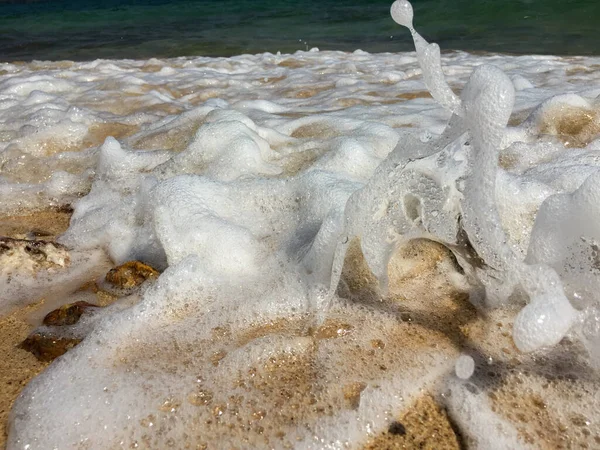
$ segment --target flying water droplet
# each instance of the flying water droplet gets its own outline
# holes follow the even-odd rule
[[[470,378],[474,372],[475,366],[473,358],[471,356],[463,354],[457,360],[455,364],[455,372],[458,378],[465,380]]]
[[[413,10],[412,6],[409,1],[405,0],[396,0],[391,7],[391,15],[394,21],[399,24],[408,28],[412,28],[413,18]]]

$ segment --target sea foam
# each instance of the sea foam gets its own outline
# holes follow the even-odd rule
[[[515,345],[523,352],[549,349],[570,333],[588,348],[594,364],[599,336],[596,290],[598,160],[597,156],[597,75],[566,74],[575,64],[591,64],[594,59],[568,60],[552,57],[473,56],[457,53],[442,57],[438,45],[426,42],[412,26],[412,6],[403,0],[392,5],[392,18],[411,30],[417,55],[320,52],[194,59],[4,65],[2,167],[1,191],[3,213],[72,203],[71,226],[58,242],[78,253],[102,248],[115,264],[135,259],[165,271],[134,306],[108,308],[90,324],[85,340],[27,386],[12,411],[8,448],[192,448],[204,446],[327,448],[356,447],[381,429],[423,389],[444,385],[447,407],[474,448],[525,446],[513,425],[495,414],[485,398],[465,385],[477,364],[462,355],[453,377],[459,351],[443,334],[417,326],[418,342],[436,339],[436,346],[406,344],[410,327],[384,306],[405,266],[394,261],[400,248],[422,239],[441,243],[453,255],[437,267],[448,291],[468,290],[472,304],[487,315],[508,314]],[[368,284],[374,279],[373,302],[340,294]],[[354,254],[366,264],[363,269],[348,269]],[[3,299],[7,305],[24,299],[20,293]],[[31,287],[45,286],[46,280],[29,281]]]

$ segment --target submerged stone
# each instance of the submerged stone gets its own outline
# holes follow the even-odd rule
[[[48,362],[52,361],[65,353],[80,343],[82,339],[76,338],[60,337],[50,334],[46,334],[38,332],[34,332],[21,343],[19,347],[33,354],[39,361]]]
[[[87,311],[94,308],[97,308],[97,306],[84,301],[79,301],[74,303],[61,306],[61,307],[52,311],[45,316],[43,320],[43,325],[58,326],[72,325],[78,322],[82,315]]]

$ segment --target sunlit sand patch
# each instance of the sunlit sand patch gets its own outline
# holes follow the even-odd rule
[[[432,330],[440,331],[458,345],[464,344],[468,337],[465,333],[465,328],[473,325],[482,326],[484,322],[468,299],[463,286],[457,286],[456,276],[461,277],[457,272],[456,262],[450,251],[439,243],[427,240],[414,240],[399,249],[392,255],[388,268],[389,283],[387,293],[382,294],[378,281],[369,268],[360,249],[360,243],[356,238],[351,244],[345,258],[341,284],[338,290],[340,296],[350,298],[359,303],[373,304],[394,310],[400,319],[406,322],[418,324]]]
[[[123,96],[118,98],[105,98],[89,100],[90,99],[84,99],[78,102],[79,106],[86,108],[94,109],[98,111],[111,113],[112,114],[121,116],[125,116],[140,108],[145,104],[148,105],[147,99],[143,104],[140,100],[138,95],[123,94]]]
[[[177,115],[182,113],[186,110],[184,106],[172,103],[166,103],[162,104],[157,104],[144,109],[139,112],[157,113],[157,115],[162,116]]]
[[[567,68],[565,72],[567,76],[571,77],[573,76],[582,75],[586,75],[597,71],[600,70],[600,64],[592,64],[588,66],[579,66],[571,67]]]
[[[410,100],[422,98],[432,98],[431,94],[427,91],[418,91],[414,92],[407,92],[399,94],[396,97],[403,100]]]
[[[508,151],[504,151],[499,154],[498,163],[499,167],[505,170],[510,170],[514,168],[518,164],[519,160],[519,155]]]
[[[161,86],[161,88],[168,92],[173,98],[178,99],[205,91],[214,92],[219,92],[213,87],[207,87],[192,85],[180,85],[172,83],[167,83]]]
[[[32,61],[29,66],[34,70],[59,70],[72,69],[76,64],[75,62],[66,60],[64,61]]]
[[[166,130],[161,130],[147,134],[142,137],[132,139],[132,147],[136,149],[157,150],[171,150],[177,152],[185,150],[193,140],[196,133],[205,120],[203,119],[188,122],[179,127],[173,128]]]
[[[387,431],[379,434],[363,447],[363,450],[424,449],[447,450],[458,450],[465,448],[450,421],[446,412],[434,399],[431,395],[425,394],[403,411],[396,420],[390,423]]]
[[[126,93],[120,92],[118,88],[114,91],[119,92],[118,96],[107,94],[103,95],[100,99],[95,98],[91,100],[85,99],[79,102],[81,106],[92,109],[109,113],[120,116],[127,116],[140,111],[152,110],[152,108],[157,108],[157,111],[174,112],[181,112],[180,106],[159,100],[146,94],[151,90],[155,89],[155,86],[145,84],[145,88],[139,93]]]
[[[281,93],[284,97],[300,99],[308,99],[317,95],[323,92],[328,91],[335,87],[332,85],[328,84],[319,86],[319,85],[297,89],[288,89]]]
[[[445,247],[437,242],[421,239],[411,241],[397,249],[392,256],[388,265],[388,275],[389,279],[388,294],[389,298],[402,297],[406,292],[406,283],[420,279],[432,279],[438,277],[443,278],[449,272],[455,271],[457,267],[451,252]],[[342,279],[347,283],[347,287],[353,292],[359,292],[364,296],[364,290],[374,289],[378,282],[370,270],[365,260],[360,247],[360,242],[356,237],[351,243],[347,252],[344,264]],[[449,291],[457,291],[456,287],[448,286]]]
[[[566,147],[572,147],[581,148],[586,146],[587,144],[600,135],[600,114],[595,110],[566,106],[561,106],[544,115],[542,123],[539,130],[541,134],[547,134],[556,135],[564,143]]]
[[[72,211],[68,209],[62,210],[49,209],[51,210],[33,212],[28,214],[0,217],[0,236],[4,236],[21,239],[26,238],[41,238],[50,240],[54,239],[68,228]]]
[[[357,98],[344,98],[336,100],[335,105],[339,107],[346,108],[347,108],[360,105],[368,105],[374,103],[374,101],[369,101],[365,99]]]
[[[540,373],[536,367],[522,368],[514,368],[509,371],[498,381],[498,386],[489,393],[494,410],[515,425],[524,441],[536,448],[548,450],[556,449],[589,448],[597,448],[600,443],[600,426],[595,416],[600,401],[598,397],[598,380],[580,379],[570,364],[561,365],[557,362],[552,368],[550,373]],[[566,398],[575,398],[573,402],[565,401]]]
[[[69,174],[80,175],[95,163],[94,158],[80,158],[77,151],[73,152],[73,159],[69,153],[60,153],[52,157],[38,157],[22,152],[15,146],[11,146],[2,153],[3,159],[0,170],[5,180],[14,183],[31,184],[30,191],[34,190],[38,184],[39,192],[43,191],[41,183],[50,181],[57,171],[63,171]],[[78,179],[72,178],[70,199],[65,199],[57,204],[46,197],[46,199],[37,197],[37,201],[26,201],[26,193],[20,199],[16,194],[2,202],[0,206],[5,206],[4,211],[15,215],[26,214],[28,210],[37,211],[61,208],[69,209],[69,204],[81,195],[87,193],[89,186],[84,177]],[[8,207],[8,205],[15,205],[15,207]]]
[[[381,99],[376,102],[385,105],[392,105],[402,103],[406,101],[404,99],[392,98],[390,99]]]
[[[458,271],[456,261],[450,251],[438,243],[426,240],[415,240],[397,251],[392,257],[388,269],[389,284],[387,298],[401,309],[403,320],[419,323],[433,330],[438,330],[458,346],[464,346],[468,340],[465,329],[474,326],[484,326],[485,320],[470,302],[462,276]]]
[[[388,271],[390,279],[390,294],[393,295],[401,290],[402,282],[408,279],[426,275],[431,273],[442,264],[450,264],[450,268],[457,269],[458,265],[453,261],[453,257],[451,251],[443,245],[433,241],[422,239],[417,239],[409,241],[406,245],[399,248],[397,252],[392,256],[388,266]]]
[[[48,130],[44,130],[40,135],[30,135],[25,137],[17,144],[10,144],[25,153],[46,157],[52,156],[59,153],[77,151],[85,148],[87,135],[85,132],[76,133],[70,136],[62,136],[57,132],[56,134]]]
[[[483,355],[487,358],[486,362],[492,365],[496,363],[512,366],[516,366],[527,358],[516,348],[512,338],[512,329],[514,322],[515,308],[506,308],[506,309],[484,314],[478,314],[470,320],[464,321],[459,327],[463,344],[466,348],[478,355]],[[494,371],[495,367],[489,367],[490,373],[481,372],[484,379],[489,375],[493,378],[499,376]]]
[[[371,301],[377,300],[380,295],[378,281],[369,268],[363,255],[360,245],[360,239],[354,238],[351,242],[345,256],[344,264],[342,273],[341,284],[338,288],[340,296],[345,297],[367,299]]]
[[[303,67],[307,64],[305,61],[301,61],[297,59],[292,58],[288,58],[278,63],[278,66],[294,69]]]
[[[522,124],[527,118],[531,113],[531,109],[527,109],[529,110],[524,110],[516,112],[513,112],[508,122],[508,126],[515,127]]]
[[[295,111],[290,111],[288,112],[284,112],[277,114],[280,116],[293,119],[304,117],[308,115],[310,113]]]
[[[412,123],[393,123],[392,125],[391,123],[392,128],[414,128],[416,125]]]
[[[90,126],[87,134],[78,150],[100,145],[104,142],[107,137],[110,136],[119,139],[132,135],[139,130],[140,126],[120,123],[97,123]]]
[[[286,79],[288,77],[285,75],[280,75],[282,76],[275,77],[271,77],[259,78],[258,81],[265,84],[276,84]]]
[[[282,176],[292,176],[306,169],[323,154],[323,149],[318,148],[311,149],[295,152],[285,156],[280,163],[283,168]]]
[[[323,122],[315,122],[305,125],[303,125],[297,128],[291,133],[291,137],[296,138],[303,139],[314,138],[325,139],[329,139],[336,136],[340,134],[340,131],[324,120]]]
[[[396,366],[401,365],[405,377],[416,380],[415,375],[423,376],[431,369],[426,367],[430,352],[454,355],[456,350],[442,335],[418,324],[399,321],[383,334],[367,330],[364,325],[369,313],[363,318],[358,309],[347,315],[342,310],[333,312],[333,318],[311,331],[311,318],[288,319],[237,331],[228,327],[213,331],[211,339],[190,341],[182,336],[169,340],[148,340],[122,348],[115,360],[116,367],[127,367],[131,370],[150,371],[162,379],[162,374],[187,372],[190,386],[164,399],[156,398],[156,410],[141,420],[154,422],[140,439],[154,449],[156,437],[170,428],[170,424],[186,416],[185,434],[180,436],[179,445],[199,445],[232,440],[240,445],[261,446],[294,446],[297,427],[317,428],[320,421],[332,419],[342,411],[358,408],[363,394],[368,389],[377,389],[377,385],[393,374]],[[255,348],[253,357],[237,369],[236,359],[243,356],[246,348]],[[407,389],[407,401],[414,396],[417,385]],[[264,345],[271,346],[275,348],[258,351]],[[280,344],[290,350],[277,350]]]
[[[34,327],[28,320],[28,316],[43,306],[43,301],[36,304],[24,307],[6,316],[0,318],[0,350],[2,354],[0,361],[0,448],[4,448],[7,435],[6,424],[9,412],[13,403],[25,385],[42,371],[48,364],[37,360],[32,354],[18,347]]]

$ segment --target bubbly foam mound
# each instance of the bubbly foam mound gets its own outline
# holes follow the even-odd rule
[[[395,21],[411,30],[416,55],[323,52],[153,61],[160,71],[135,61],[82,63],[67,70],[47,62],[33,75],[20,66],[6,65],[0,91],[13,101],[2,144],[1,208],[6,212],[52,204],[74,206],[70,227],[58,240],[75,254],[103,250],[116,265],[136,259],[162,271],[159,279],[137,296],[95,313],[94,320],[77,329],[88,336],[26,387],[11,414],[8,448],[230,448],[355,448],[386,428],[398,412],[423,390],[435,390],[473,448],[526,448],[520,429],[496,412],[484,389],[488,374],[522,361],[531,361],[567,341],[586,346],[594,363],[600,338],[597,285],[600,202],[596,131],[598,90],[584,83],[578,92],[560,96],[554,75],[542,71],[564,67],[568,63],[558,58],[474,57],[460,53],[441,58],[439,46],[429,43],[414,30],[412,5],[405,0],[397,0],[390,10]],[[53,282],[38,281],[36,286],[51,287]],[[51,133],[61,137],[49,145]]]

